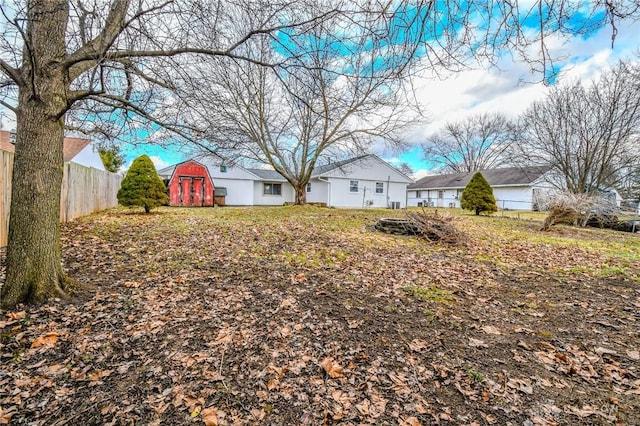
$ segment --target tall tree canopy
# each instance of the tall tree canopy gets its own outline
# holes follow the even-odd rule
[[[444,171],[458,173],[490,169],[506,165],[510,162],[510,150],[516,138],[518,128],[502,114],[490,114],[486,113],[471,116],[461,121],[447,123],[441,131],[429,137],[427,142],[423,144],[424,155],[427,160],[440,166]]]
[[[521,145],[523,158],[530,162],[551,165],[556,185],[572,193],[593,193],[606,188],[620,188],[633,179],[640,167],[640,78],[640,64],[621,63],[588,85],[577,82],[553,88],[546,99],[535,103],[523,114],[523,121],[527,129]]]
[[[469,56],[489,57],[502,48],[531,63],[533,70],[543,73],[553,69],[547,42],[549,37],[588,32],[608,23],[615,27],[619,19],[636,18],[640,12],[637,2],[619,1],[596,2],[593,11],[585,12],[582,0],[540,0],[521,8],[518,2],[488,1],[406,1],[382,3],[375,1],[308,1],[221,0],[209,2],[182,0],[30,0],[0,1],[0,105],[16,114],[17,128],[6,279],[2,289],[2,305],[8,307],[24,301],[42,301],[53,295],[65,297],[66,277],[62,270],[59,231],[59,209],[62,174],[62,141],[65,128],[116,136],[125,129],[137,129],[144,121],[191,137],[180,109],[171,107],[178,84],[191,81],[190,76],[213,57],[263,66],[281,76],[294,76],[286,88],[299,84],[306,89],[320,90],[306,80],[316,73],[313,59],[324,41],[312,35],[324,32],[323,22],[342,15],[338,28],[345,37],[364,30],[373,36],[357,48],[365,52],[372,41],[372,54],[394,52],[395,42],[414,44],[422,66],[453,69]],[[383,54],[381,66],[395,68],[399,76],[415,71],[400,57],[397,63]],[[281,54],[264,59],[246,47],[266,43]],[[326,106],[300,94],[289,101],[307,103],[317,112]],[[384,40],[388,34],[379,30],[407,24],[406,32],[398,31],[395,41]],[[349,75],[350,65],[336,66],[337,56],[329,62],[334,73]],[[316,120],[316,114],[304,115],[306,110],[287,106],[283,112],[295,111],[303,119]],[[362,63],[377,70],[378,56]],[[343,81],[348,87],[356,77],[353,73]],[[389,91],[396,90],[390,79]],[[267,130],[258,124],[257,131]]]
[[[101,159],[106,170],[112,172],[118,172],[120,168],[124,165],[125,161],[125,157],[122,153],[120,146],[115,144],[110,144],[108,145],[103,145],[98,148],[98,152]]]
[[[346,153],[362,154],[375,138],[397,146],[400,142],[400,131],[416,122],[404,85],[412,68],[420,61],[419,49],[424,39],[425,21],[416,8],[399,3],[388,5],[386,12],[368,8],[350,11],[327,18],[303,35],[294,30],[283,31],[277,35],[278,46],[269,36],[256,37],[242,47],[243,54],[254,59],[253,63],[232,58],[208,62],[207,66],[191,74],[188,81],[180,85],[181,111],[192,111],[192,127],[203,127],[206,147],[226,156],[241,157],[269,165],[281,174],[294,188],[298,205],[305,202],[307,184],[317,164],[329,162]],[[294,58],[298,65],[283,70],[264,67],[258,64],[290,60]]]

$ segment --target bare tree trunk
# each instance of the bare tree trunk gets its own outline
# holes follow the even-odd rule
[[[32,51],[26,48],[23,59],[22,76],[27,83],[19,90],[16,150],[13,174],[7,262],[6,280],[2,288],[2,307],[12,307],[19,303],[43,301],[51,297],[66,297],[65,286],[67,279],[62,269],[60,239],[60,200],[63,171],[63,115],[67,101],[67,85],[64,71],[58,65],[65,54],[65,29],[68,12],[66,1],[36,2],[30,11],[31,17],[27,31]],[[39,58],[38,62],[31,58]]]
[[[295,205],[302,205],[306,204],[306,188],[307,184],[299,186],[294,186],[295,196]]]

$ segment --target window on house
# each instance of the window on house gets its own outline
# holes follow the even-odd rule
[[[308,183],[306,187],[306,192],[311,192],[311,183]]]
[[[462,191],[461,189],[457,189],[456,192],[455,200],[456,198],[456,200],[460,198]]]
[[[444,191],[440,190],[438,192],[438,199],[443,199],[444,197]]]
[[[383,194],[384,192],[384,183],[382,182],[376,182],[375,193],[378,194]]]
[[[421,191],[416,191],[416,198],[421,198],[422,196]]]
[[[264,195],[281,195],[282,191],[282,184],[278,183],[264,183],[264,192],[263,190]]]
[[[359,182],[358,180],[351,180],[350,183],[350,192],[358,192]]]

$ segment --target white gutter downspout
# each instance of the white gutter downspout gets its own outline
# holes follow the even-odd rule
[[[326,177],[324,181],[322,177],[318,177],[318,180],[322,182],[324,182],[328,184],[327,203],[327,207],[331,207],[331,182]]]

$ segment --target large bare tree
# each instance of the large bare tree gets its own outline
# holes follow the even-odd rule
[[[141,119],[185,133],[179,111],[163,108],[172,102],[170,93],[207,57],[230,58],[281,70],[278,75],[295,75],[296,69],[310,66],[304,49],[316,38],[307,36],[320,23],[340,10],[345,17],[341,32],[347,36],[368,27],[367,22],[348,18],[359,10],[392,28],[397,17],[402,17],[398,25],[421,21],[422,27],[411,25],[404,31],[395,31],[398,37],[424,41],[416,52],[425,66],[453,68],[468,56],[490,56],[501,48],[508,48],[518,57],[530,61],[534,70],[544,73],[552,67],[547,41],[549,36],[590,31],[609,22],[615,30],[619,19],[638,17],[638,2],[618,1],[596,2],[593,14],[584,14],[583,2],[576,0],[540,0],[522,9],[517,2],[489,1],[453,1],[444,3],[408,0],[400,2],[320,0],[316,1],[217,0],[211,1],[169,0],[0,0],[0,105],[15,113],[17,130],[6,276],[2,291],[2,305],[8,307],[27,301],[41,301],[53,296],[66,297],[67,279],[61,265],[59,215],[60,191],[63,166],[62,143],[65,126],[81,131],[98,130],[108,134],[117,133],[128,120],[135,128]],[[241,48],[256,37],[267,41],[280,52],[277,63],[264,63]],[[237,22],[247,22],[246,13],[252,13],[253,24],[238,31]],[[397,65],[383,55],[383,62],[403,72],[401,60]],[[377,36],[385,36],[374,31],[371,40],[374,46],[383,47]],[[304,95],[294,100],[309,103]],[[318,89],[304,82],[303,87]],[[315,112],[323,105],[312,105]],[[291,45],[283,36],[291,36]],[[346,67],[332,67],[345,72]]]
[[[530,162],[551,165],[556,186],[573,193],[594,193],[604,189],[618,187],[640,167],[640,122],[640,63],[621,63],[587,86],[579,82],[559,86],[552,89],[546,99],[535,103],[522,115],[526,129],[522,144],[523,158]]]
[[[400,131],[417,122],[404,87],[409,72],[419,59],[418,50],[422,43],[425,22],[418,14],[407,12],[405,3],[390,4],[385,12],[367,7],[348,10],[324,20],[302,37],[294,31],[280,34],[279,46],[275,49],[269,35],[254,39],[243,46],[243,53],[256,59],[254,63],[231,58],[221,61],[209,61],[208,66],[200,68],[196,84],[192,73],[188,82],[179,86],[189,90],[181,95],[183,111],[190,110],[194,115],[193,125],[204,127],[207,147],[220,154],[266,164],[280,173],[294,187],[296,204],[305,203],[307,185],[316,166],[348,153],[359,154],[367,150],[373,139],[383,140],[397,146],[400,142]],[[283,69],[270,69],[258,64],[284,61],[295,57],[296,66]]]
[[[154,115],[157,105],[150,103],[173,88],[167,69],[179,69],[203,56],[228,57],[252,61],[238,53],[238,48],[254,36],[294,28],[302,32],[302,27],[333,12],[314,6],[319,15],[304,23],[296,18],[295,8],[308,6],[301,2],[266,2],[249,0],[237,2],[202,2],[159,0],[140,1],[120,0],[107,1],[30,0],[0,3],[0,15],[4,19],[0,41],[1,105],[15,113],[17,125],[6,276],[2,291],[2,305],[9,307],[24,301],[42,301],[52,297],[65,297],[68,280],[61,267],[60,226],[60,195],[63,167],[62,142],[66,124],[81,130],[98,128],[108,133],[110,123],[101,123],[100,116],[110,118],[119,111],[126,111],[124,118],[140,117],[158,124],[177,125]],[[231,22],[253,8],[260,13],[254,27],[246,27],[241,35],[229,30]],[[261,64],[271,66],[285,64]]]
[[[441,131],[430,136],[422,146],[424,154],[426,159],[440,166],[443,171],[452,172],[470,172],[495,168],[510,164],[510,151],[517,134],[517,127],[502,114],[494,113],[485,113],[471,116],[461,121],[447,123]]]

